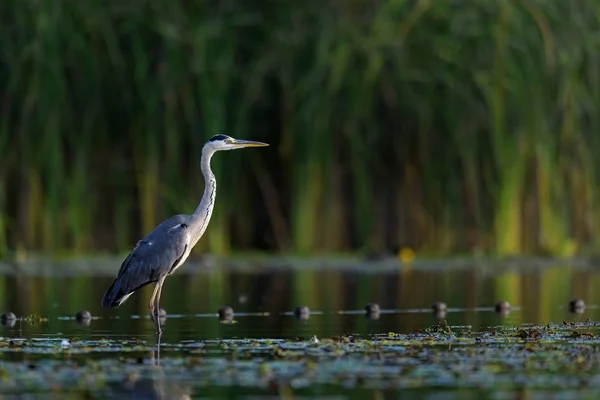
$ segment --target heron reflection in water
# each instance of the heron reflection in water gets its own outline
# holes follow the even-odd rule
[[[162,287],[167,276],[172,275],[187,259],[192,249],[204,233],[211,218],[215,203],[216,195],[216,179],[210,167],[211,158],[217,151],[232,150],[250,147],[259,147],[269,145],[261,142],[235,139],[226,135],[219,134],[212,137],[203,145],[201,160],[201,169],[205,182],[205,189],[200,203],[192,214],[181,214],[173,216],[164,221],[137,243],[135,247],[123,262],[116,277],[102,298],[101,304],[103,308],[111,308],[120,306],[138,289],[151,283],[156,283],[155,287],[148,306],[158,335],[157,345],[160,345],[160,336],[162,332],[159,320],[160,300]]]
[[[120,382],[108,384],[98,391],[103,398],[116,398],[157,400],[187,400],[191,399],[192,389],[189,384],[181,380],[175,380],[166,376],[166,372],[161,370],[155,370],[153,377],[146,377],[135,374],[129,374]]]

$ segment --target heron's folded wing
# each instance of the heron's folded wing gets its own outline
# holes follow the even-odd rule
[[[163,229],[156,229],[145,238],[139,241],[134,249],[123,262],[117,277],[105,295],[105,302],[112,303],[145,285],[156,281],[162,276],[167,274],[172,268],[180,262],[187,249],[187,236],[188,226],[183,223],[172,225],[163,224]]]

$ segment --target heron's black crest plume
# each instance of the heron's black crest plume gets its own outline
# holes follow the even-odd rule
[[[223,141],[226,139],[232,139],[228,136],[223,134],[219,134],[215,135],[209,139],[210,142],[215,141]]]

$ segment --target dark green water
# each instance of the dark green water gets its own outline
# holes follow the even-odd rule
[[[561,329],[562,321],[592,324],[600,319],[600,270],[560,265],[542,268],[489,268],[481,267],[380,270],[367,266],[362,270],[324,268],[228,270],[218,268],[191,274],[182,271],[165,282],[161,305],[169,314],[163,326],[160,351],[157,355],[153,326],[147,315],[147,303],[153,287],[146,287],[118,309],[101,310],[99,300],[112,279],[106,275],[52,276],[0,275],[0,307],[19,316],[43,316],[47,321],[19,321],[0,328],[0,392],[11,398],[28,393],[29,398],[303,398],[405,398],[428,399],[481,398],[548,398],[549,393],[564,398],[592,398],[600,387],[600,374],[595,363],[596,339],[571,337],[570,330],[553,331],[542,336],[549,344],[563,346],[555,349],[543,348],[547,365],[528,366],[531,359],[521,359],[523,343],[492,340],[480,334],[504,328],[512,336],[522,327],[553,324]],[[444,301],[450,307],[445,318],[453,334],[431,338],[403,336],[382,344],[376,335],[414,335],[438,322],[429,308],[434,301]],[[513,358],[517,367],[476,368],[469,364],[472,356],[456,353],[459,348],[479,349],[483,342],[490,353],[486,360]],[[583,357],[590,363],[580,377],[568,368],[572,361],[563,354],[576,347],[575,361]],[[221,324],[216,311],[224,305],[234,308],[234,323]],[[588,306],[582,314],[569,313],[568,302],[575,298],[582,298]],[[382,308],[378,318],[367,318],[363,306],[374,301]],[[508,300],[513,308],[504,317],[493,310],[497,300]],[[88,324],[78,323],[73,317],[78,310],[88,310],[95,318]],[[308,319],[300,320],[292,314],[295,307],[305,305],[312,311]],[[444,361],[458,356],[465,367],[451,373]],[[327,348],[329,338],[349,337],[356,341]],[[436,339],[430,350],[418,341]],[[593,325],[584,327],[598,337]]]

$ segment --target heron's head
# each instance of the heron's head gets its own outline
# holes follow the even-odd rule
[[[226,135],[221,134],[217,134],[209,139],[206,143],[204,147],[213,151],[217,151],[238,149],[248,147],[258,147],[269,146],[267,143],[245,140],[236,139]]]

